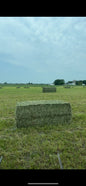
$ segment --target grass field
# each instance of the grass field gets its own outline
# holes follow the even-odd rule
[[[10,87],[7,86],[0,89],[0,157],[2,156],[3,158],[0,164],[0,169],[60,169],[59,161],[58,160],[57,153],[59,152],[62,163],[64,169],[86,169],[86,87],[75,86],[74,88],[67,89],[61,86],[57,86],[57,92],[53,93],[42,93],[42,87],[36,87],[24,88],[25,87],[18,88],[14,87],[16,86]],[[42,126],[37,125],[35,126],[31,126],[27,128],[22,128],[20,129],[16,127],[15,118],[15,113],[16,103],[22,101],[26,101],[29,100],[61,100],[65,101],[70,102],[72,109],[72,120],[71,124],[46,125]]]

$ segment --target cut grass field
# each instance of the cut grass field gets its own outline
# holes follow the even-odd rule
[[[22,87],[18,89],[15,87],[3,87],[0,91],[0,157],[3,156],[2,160],[0,164],[0,169],[60,169],[57,153],[61,154],[60,155],[61,161],[64,169],[86,169],[86,88],[78,86],[73,87],[75,88],[66,89],[61,86],[57,86],[57,91],[54,93],[42,93],[42,87],[34,87],[26,88]],[[72,112],[72,120],[71,124],[57,124],[45,125],[39,126],[41,125],[30,126],[27,128],[17,128],[15,121],[15,110],[17,102],[26,101],[30,100],[61,100],[69,102],[71,104]]]

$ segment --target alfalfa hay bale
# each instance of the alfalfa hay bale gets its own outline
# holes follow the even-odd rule
[[[43,93],[50,92],[56,92],[56,87],[43,87],[42,91]]]
[[[38,125],[45,124],[53,124],[66,123],[70,123],[71,121],[72,116],[71,112],[71,108],[70,103],[62,102],[64,101],[50,100],[43,100],[39,101],[33,101],[21,102],[17,104],[16,109],[16,123],[17,127],[28,127],[29,125],[33,125],[40,124]]]

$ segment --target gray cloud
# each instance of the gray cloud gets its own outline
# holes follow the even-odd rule
[[[71,68],[73,71],[73,65],[74,67],[74,71],[77,71],[77,68],[82,69],[86,68],[86,63],[85,65],[86,57],[86,18],[84,17],[0,17],[0,63],[3,61],[29,69],[29,68],[33,70],[40,74],[48,71],[48,73],[52,71],[54,75],[55,74],[62,74],[63,73],[65,77],[67,76],[66,71]],[[84,67],[82,67],[83,63]]]

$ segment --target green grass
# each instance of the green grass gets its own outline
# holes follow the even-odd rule
[[[54,93],[42,93],[42,87],[33,87],[27,88],[21,87],[19,90],[15,87],[7,87],[7,86],[0,89],[0,157],[3,156],[3,158],[0,164],[0,169],[60,169],[60,167],[57,155],[58,151],[59,152],[62,163],[64,169],[86,169],[86,88],[78,86],[74,87],[75,88],[66,89],[61,86],[57,86],[57,91]],[[15,110],[17,102],[26,101],[30,100],[61,100],[66,101],[70,103],[72,108],[72,120],[71,124],[67,124],[63,125],[62,124],[50,125],[38,126],[40,125],[32,126],[25,128],[16,128],[15,117]]]

